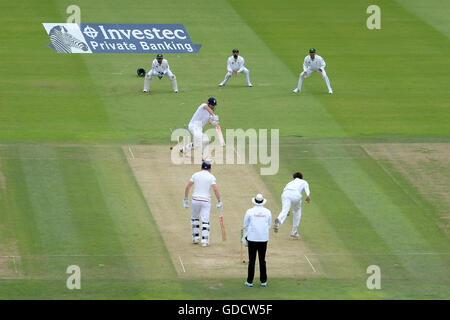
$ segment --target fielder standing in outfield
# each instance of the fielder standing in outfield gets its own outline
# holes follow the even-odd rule
[[[253,87],[250,81],[249,73],[250,73],[248,69],[244,67],[244,58],[240,56],[239,55],[239,50],[237,49],[233,49],[232,52],[233,55],[228,58],[227,65],[227,74],[225,75],[225,79],[218,85],[221,87],[225,86],[225,85],[229,79],[232,75],[236,75],[236,76],[240,73],[241,73],[245,74],[246,78],[247,84],[249,87]]]
[[[260,282],[262,287],[267,287],[267,277],[265,255],[266,255],[267,245],[269,238],[269,233],[272,221],[271,211],[264,207],[266,200],[260,193],[252,200],[254,207],[247,210],[244,219],[244,228],[248,245],[249,262],[248,269],[248,274],[247,281],[243,284],[248,287],[253,287],[253,283],[255,267],[256,256],[258,253],[260,272]]]
[[[193,141],[180,149],[180,153],[184,153],[195,147],[202,146],[202,156],[203,160],[206,160],[208,153],[207,147],[209,143],[209,137],[202,131],[204,126],[208,123],[215,126],[219,123],[219,118],[214,112],[217,102],[215,98],[210,97],[207,102],[200,105],[197,109],[190,121],[188,127],[189,132],[193,135]]]
[[[155,60],[154,58],[152,65],[152,68],[145,77],[144,86],[143,92],[146,93],[150,91],[150,84],[152,79],[156,76],[161,80],[164,76],[168,76],[171,82],[172,87],[174,92],[178,94],[178,90],[176,77],[171,71],[167,60],[163,58],[163,54],[158,54]]]
[[[284,189],[281,197],[282,203],[282,209],[279,215],[275,220],[274,225],[274,232],[278,232],[279,227],[285,220],[289,213],[291,205],[293,209],[293,225],[291,235],[292,238],[298,239],[299,237],[298,230],[297,230],[300,223],[301,216],[301,212],[302,192],[304,191],[306,194],[306,202],[309,203],[310,201],[310,191],[308,182],[305,180],[303,180],[303,176],[301,172],[296,172],[293,176],[294,180],[290,182],[286,185]]]
[[[210,211],[211,205],[210,200],[210,187],[214,190],[215,195],[217,199],[216,209],[220,209],[224,206],[220,199],[220,195],[216,185],[216,178],[210,173],[211,169],[211,164],[208,162],[203,162],[201,168],[202,170],[193,174],[185,189],[185,196],[183,202],[183,208],[189,208],[189,202],[188,198],[191,187],[194,186],[191,203],[192,208],[191,211],[191,216],[192,240],[194,244],[198,244],[200,241],[200,217],[202,222],[202,237],[201,242],[203,247],[209,246],[210,220]]]
[[[313,48],[309,50],[309,54],[305,57],[303,65],[303,71],[300,75],[297,87],[292,92],[297,93],[301,91],[303,79],[309,77],[312,73],[316,72],[320,74],[324,80],[327,86],[329,95],[333,93],[329,80],[325,71],[326,64],[324,60],[321,56],[315,54],[317,49]]]

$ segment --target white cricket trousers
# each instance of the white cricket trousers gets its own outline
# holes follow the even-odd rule
[[[247,85],[249,85],[251,84],[249,75],[250,71],[246,68],[244,67],[239,73],[243,73],[245,75],[246,79]],[[225,85],[228,81],[231,76],[232,76],[232,72],[228,71],[226,75],[225,74],[225,78],[222,82],[221,85]]]
[[[151,81],[156,76],[158,76],[158,73],[152,69],[147,73],[146,77],[145,75],[144,86],[144,90],[149,91],[150,91],[150,87]],[[165,76],[167,76],[171,82],[172,88],[176,93],[178,90],[176,76],[169,70],[168,70]]]
[[[293,191],[287,190],[283,192],[281,197],[282,203],[282,209],[280,213],[277,218],[280,222],[281,225],[285,220],[292,206],[293,212],[293,218],[292,235],[296,232],[298,227],[300,223],[301,215],[301,206],[302,198],[297,191]]]
[[[193,137],[193,141],[183,148],[183,152],[189,151],[191,149],[195,147],[196,148],[201,146],[202,154],[202,158],[205,159],[207,158],[209,151],[208,144],[209,146],[209,139],[208,135],[202,132],[202,127],[194,124],[190,123],[188,127],[189,132],[191,133]]]
[[[202,229],[201,234],[202,238],[201,242],[203,243],[209,244],[210,222],[210,214],[211,202],[204,200],[197,200],[193,198],[191,201],[191,223],[193,239],[195,241],[200,241],[200,219],[201,217]]]
[[[305,79],[309,77],[313,73],[315,72],[320,73],[328,89],[329,93],[331,93],[333,92],[331,87],[329,79],[326,73],[325,69],[322,69],[322,72],[318,71],[310,71],[312,70],[302,71],[300,74],[297,87],[297,89],[301,92],[303,79]]]

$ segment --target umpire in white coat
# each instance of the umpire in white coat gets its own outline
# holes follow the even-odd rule
[[[247,210],[244,219],[244,230],[246,235],[245,237],[248,242],[248,248],[249,260],[247,281],[245,282],[245,286],[249,287],[253,287],[253,283],[255,268],[256,255],[258,254],[260,271],[260,280],[262,288],[267,286],[267,278],[265,257],[266,253],[267,245],[269,238],[269,231],[271,227],[272,219],[271,211],[263,206],[267,200],[260,194],[251,200],[254,204],[254,207]]]

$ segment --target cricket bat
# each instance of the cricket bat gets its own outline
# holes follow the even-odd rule
[[[226,239],[226,232],[224,222],[222,211],[221,209],[220,211],[220,215],[219,217],[220,223],[222,234],[222,240],[225,241]]]
[[[216,130],[218,134],[218,137],[220,144],[222,147],[226,145],[225,144],[224,138],[222,133],[221,128],[219,124],[216,125]]]
[[[241,229],[241,234],[240,249],[240,259],[241,257],[240,261],[243,263],[245,263],[245,260],[243,258],[243,245],[242,241],[244,229],[242,227]]]

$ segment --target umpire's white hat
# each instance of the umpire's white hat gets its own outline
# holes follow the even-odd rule
[[[256,205],[264,205],[267,201],[268,200],[264,198],[262,194],[257,194],[256,197],[252,198],[252,202]]]

